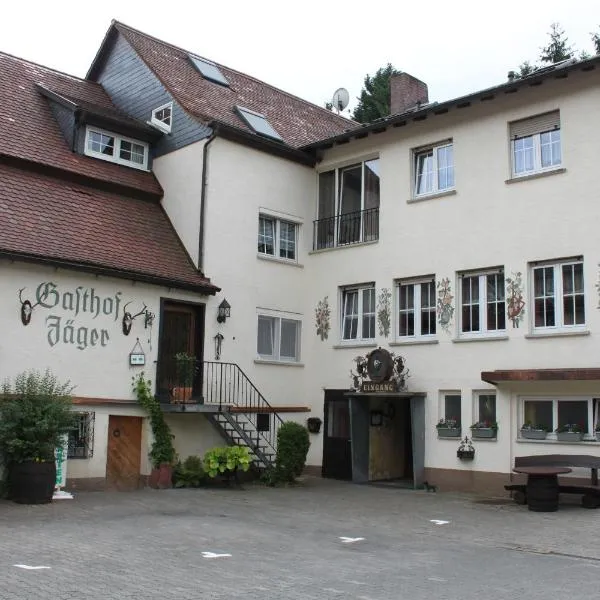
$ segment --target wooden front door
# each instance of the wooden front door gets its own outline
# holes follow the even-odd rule
[[[136,417],[109,415],[106,476],[108,488],[124,491],[140,488],[141,443],[142,431],[142,417]]]
[[[352,453],[350,420],[349,399],[344,396],[347,390],[325,390],[324,419],[323,457],[322,476],[338,479],[352,480]]]

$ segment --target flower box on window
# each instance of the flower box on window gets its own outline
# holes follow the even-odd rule
[[[562,426],[561,426],[555,430],[557,437],[557,441],[574,442],[578,442],[582,441],[583,437],[583,427],[577,424],[567,424]]]
[[[461,428],[458,424],[457,419],[440,419],[436,426],[438,437],[448,437],[453,438],[461,436]]]
[[[523,425],[520,431],[521,437],[525,439],[543,440],[547,438],[548,429],[541,425],[536,425],[529,423]]]
[[[474,423],[470,428],[472,433],[472,438],[488,439],[497,437],[498,426],[496,422],[483,421]]]

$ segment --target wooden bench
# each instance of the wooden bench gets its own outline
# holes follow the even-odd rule
[[[588,455],[540,455],[538,456],[531,456],[515,457],[515,468],[524,467],[558,467],[589,468],[591,472],[590,483],[586,485],[572,485],[564,483],[565,479],[559,480],[559,493],[582,494],[582,506],[589,508],[600,508],[600,487],[598,483],[598,469],[600,469],[600,457]],[[518,504],[527,504],[526,484],[512,484],[504,486],[506,490],[513,492],[513,497]]]

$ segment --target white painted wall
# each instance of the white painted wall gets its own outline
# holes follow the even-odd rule
[[[167,214],[192,260],[198,266],[199,254],[199,239],[202,185],[203,150],[206,140],[202,140],[157,158],[153,162],[153,170],[163,188],[164,192],[162,203]]]
[[[223,446],[227,444],[203,414],[198,413],[178,414],[165,414],[166,421],[175,437],[174,442],[176,451],[182,461],[189,456],[198,456],[203,459],[206,451],[216,446]]]
[[[375,281],[377,290],[394,287],[395,279],[434,274],[437,281],[449,276],[456,297],[457,271],[502,266],[507,276],[521,270],[528,295],[527,268],[530,261],[584,255],[588,336],[545,339],[526,339],[531,330],[529,296],[525,321],[517,330],[507,323],[508,340],[456,343],[457,327],[456,311],[450,336],[438,328],[437,344],[389,346],[390,338],[377,337],[376,343],[405,356],[411,372],[409,389],[426,393],[426,467],[510,472],[514,455],[537,452],[535,445],[517,442],[517,424],[510,392],[499,391],[497,399],[498,440],[494,442],[475,441],[477,451],[474,463],[461,463],[456,457],[457,441],[438,440],[434,425],[440,417],[439,390],[460,390],[463,397],[462,418],[464,435],[474,419],[473,391],[495,389],[481,380],[483,370],[595,366],[600,326],[596,285],[600,258],[597,229],[600,218],[599,188],[596,165],[598,154],[591,131],[600,129],[600,76],[575,74],[568,81],[551,82],[463,110],[458,110],[327,150],[317,170],[350,164],[364,158],[380,156],[381,180],[380,241],[376,244],[310,254],[305,265],[310,280],[306,295],[307,334],[305,341],[307,393],[317,414],[324,398],[322,388],[347,388],[354,357],[366,354],[371,348],[334,349],[340,341],[339,286]],[[564,174],[506,185],[510,175],[508,122],[560,108]],[[454,139],[456,195],[411,203],[411,150],[417,147],[450,138]],[[328,295],[332,313],[332,333],[325,343],[316,337],[312,317],[317,301]],[[600,446],[546,446],[544,452],[600,453]],[[552,394],[566,394],[567,385],[551,385]],[[595,396],[600,395],[600,385],[591,385]],[[323,436],[312,436],[314,446]],[[319,455],[320,448],[313,449],[312,456]],[[313,199],[313,219],[317,206]]]

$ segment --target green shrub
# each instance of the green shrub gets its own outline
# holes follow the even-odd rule
[[[224,447],[216,447],[206,452],[204,459],[205,468],[208,475],[213,478],[220,474],[231,475],[237,470],[248,471],[250,466],[250,455],[247,447],[239,446],[226,446]]]
[[[281,425],[277,434],[277,444],[276,463],[274,471],[271,478],[275,483],[293,483],[296,477],[300,476],[304,468],[308,451],[310,446],[309,435],[307,428],[298,423],[289,421]]]
[[[133,378],[133,389],[137,397],[139,403],[149,414],[151,427],[154,439],[149,455],[153,467],[157,468],[163,463],[174,464],[176,457],[176,453],[173,442],[174,436],[164,418],[164,415],[159,402],[151,391],[151,381],[144,379],[144,372]]]
[[[188,456],[183,462],[179,461],[175,466],[173,474],[174,485],[176,488],[191,487],[193,488],[200,487],[204,481],[206,477],[203,466],[202,459],[197,456]]]
[[[3,384],[0,399],[0,457],[5,463],[30,461],[45,462],[53,461],[55,449],[63,444],[63,437],[75,426],[77,415],[71,411],[72,405],[71,393],[73,388],[69,382],[61,383],[48,369],[43,375],[33,370],[24,372],[16,376],[13,385],[9,380]]]

